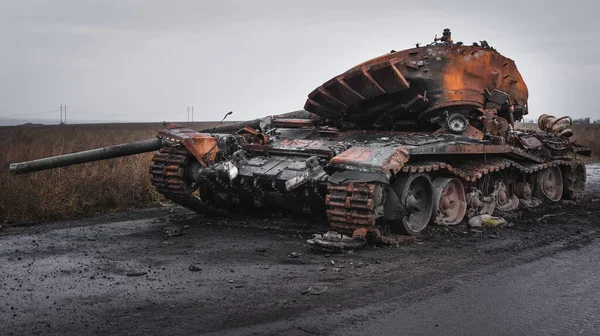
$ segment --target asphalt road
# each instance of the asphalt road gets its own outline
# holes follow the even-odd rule
[[[579,205],[557,204],[507,217],[510,226],[472,230],[464,225],[453,227],[430,227],[415,243],[381,248],[370,248],[343,254],[323,254],[310,250],[304,242],[314,232],[326,229],[323,223],[276,216],[241,220],[219,219],[195,215],[182,208],[162,208],[26,227],[3,227],[0,233],[0,335],[196,335],[201,334],[224,335],[544,335],[600,334],[599,254],[600,250],[600,165],[588,167],[588,197]]]
[[[489,274],[481,273],[458,277],[423,290],[437,294],[427,295],[417,292],[398,298],[398,303],[389,305],[387,314],[366,317],[366,322],[336,330],[332,335],[522,335],[600,335],[600,263],[600,242],[596,239],[589,246],[577,248],[532,262]],[[423,297],[413,302],[413,297]],[[441,286],[442,290],[435,289]]]

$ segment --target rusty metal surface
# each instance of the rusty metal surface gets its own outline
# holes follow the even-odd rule
[[[209,134],[204,133],[200,133],[194,130],[172,124],[167,124],[167,127],[159,132],[158,136],[173,143],[182,145],[204,166],[208,166],[214,162],[219,150],[217,143],[217,139]]]
[[[542,114],[538,119],[538,126],[541,130],[546,132],[555,134],[559,136],[565,137],[569,137],[573,135],[572,126],[572,120],[570,117],[566,116],[558,118],[554,116],[546,114]]]
[[[282,118],[277,118],[272,120],[271,125],[273,127],[291,128],[300,127],[306,127],[315,126],[318,122],[318,120],[314,119],[302,119]]]
[[[489,173],[511,168],[515,169],[520,172],[529,174],[550,167],[565,165],[570,165],[570,161],[562,160],[555,160],[547,163],[525,162],[519,162],[501,157],[494,157],[490,158],[478,158],[459,163],[456,163],[452,165],[447,163],[434,161],[410,162],[403,167],[402,172],[409,173],[417,173],[434,172],[442,170],[449,172],[465,181],[472,182],[479,180],[484,176]]]
[[[398,172],[409,159],[409,153],[403,146],[385,147],[379,147],[364,146],[360,147],[352,147],[331,159],[332,166],[339,169],[352,169],[362,171],[380,172],[391,178],[390,171],[394,174]]]
[[[377,219],[382,215],[376,211],[378,207],[382,207],[383,198],[381,197],[382,189],[381,185],[373,183],[349,183],[344,185],[328,185],[328,194],[326,198],[326,204],[329,208],[326,212],[328,220],[332,229],[338,232],[348,235],[353,235],[359,233],[366,236],[367,240],[376,244],[390,244],[403,243],[414,240],[415,236],[408,236],[389,233],[389,228],[380,227],[377,223]]]
[[[400,119],[408,119],[423,118],[439,110],[457,106],[461,107],[505,109],[504,103],[509,102],[514,108],[514,112],[518,119],[527,113],[528,89],[513,60],[502,55],[492,48],[487,47],[452,44],[430,45],[389,53],[360,64],[326,82],[309,94],[305,106],[306,110],[331,120],[346,118],[356,121],[364,121],[361,125],[367,127],[369,122],[383,113],[391,113]]]

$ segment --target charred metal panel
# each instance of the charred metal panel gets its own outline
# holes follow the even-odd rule
[[[211,164],[214,162],[219,150],[216,138],[210,134],[200,133],[194,130],[172,124],[167,124],[167,128],[159,131],[159,137],[171,142],[183,145],[202,165],[206,166]]]
[[[379,172],[389,177],[390,171],[394,173],[398,172],[409,159],[409,153],[404,147],[400,146],[378,147],[372,147],[368,146],[360,147],[356,146],[349,149],[336,156],[331,160],[331,164],[334,168],[343,169],[350,169],[359,171],[374,172]]]
[[[278,119],[274,119],[271,123],[271,127],[288,127],[292,128],[296,127],[300,127],[315,126],[318,122],[318,120],[312,119],[301,119],[281,118],[276,118]]]
[[[377,182],[385,184],[389,184],[389,177],[388,177],[382,173],[374,172],[366,172],[351,170],[335,171],[328,180],[329,183],[337,184],[354,183],[372,183]]]
[[[315,140],[281,138],[277,139],[267,146],[257,145],[245,145],[244,149],[250,152],[265,153],[276,155],[283,155],[302,156],[306,157],[313,156],[317,156],[323,158],[331,158],[335,154],[333,149],[337,144],[337,142],[326,140],[317,139]]]
[[[513,60],[504,56],[488,46],[468,46],[450,43],[425,46],[389,53],[362,63],[329,80],[309,94],[305,107],[307,111],[332,119],[347,118],[351,120],[365,120],[360,126],[370,128],[368,116],[376,117],[384,113],[394,113],[399,119],[426,118],[439,110],[454,107],[485,108],[488,103],[500,109],[514,106],[517,116],[527,115],[528,89]],[[413,115],[401,114],[407,111],[412,111]]]
[[[295,178],[304,174],[313,177],[318,180],[325,180],[325,175],[314,176],[310,173],[316,170],[314,162],[311,167],[306,163],[310,162],[310,158],[287,156],[274,156],[266,157],[258,156],[238,165],[239,176],[251,178],[257,178],[266,181],[278,181],[283,184]],[[321,168],[317,160],[317,165]]]

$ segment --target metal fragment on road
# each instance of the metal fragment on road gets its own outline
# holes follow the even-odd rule
[[[322,286],[318,285],[313,285],[315,286],[311,286],[301,292],[304,295],[308,294],[309,295],[320,295],[325,293],[328,291],[328,287],[323,285]]]

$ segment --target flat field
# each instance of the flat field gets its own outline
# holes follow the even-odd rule
[[[45,125],[32,125],[9,127],[0,127],[0,224],[18,223],[73,218],[103,213],[109,213],[157,205],[162,199],[150,184],[148,171],[153,153],[143,154],[89,163],[15,176],[9,173],[8,168],[10,163],[25,161],[128,142],[153,138],[162,127],[161,123],[117,123],[113,124]],[[216,123],[180,123],[195,129],[202,129],[210,127]]]
[[[93,124],[40,126],[36,125],[7,127],[0,127],[0,224],[20,223],[78,218],[91,215],[117,212],[158,205],[163,199],[155,192],[149,181],[148,167],[153,154],[149,153],[98,162],[94,162],[23,175],[13,176],[7,171],[10,163],[25,161],[155,137],[158,130],[162,128],[161,123],[131,123],[129,124]],[[600,125],[575,125],[574,139],[580,143],[592,147],[593,152],[600,153]],[[202,123],[184,124],[197,130],[212,127],[214,122]],[[523,124],[523,128],[537,129],[536,124]]]

